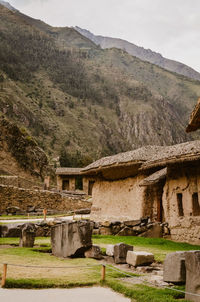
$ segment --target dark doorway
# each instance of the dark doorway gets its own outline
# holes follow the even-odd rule
[[[178,213],[179,216],[184,216],[183,206],[182,197],[182,193],[177,193],[177,199]]]
[[[62,186],[62,190],[66,190],[69,191],[69,180],[63,180]]]
[[[95,181],[89,181],[88,188],[88,195],[92,195],[92,191]]]
[[[157,220],[158,222],[162,222],[163,220],[163,210],[162,199],[162,195],[161,198],[158,199],[157,204]]]
[[[83,190],[83,183],[82,176],[77,176],[75,180],[75,190]]]
[[[199,216],[200,214],[200,208],[199,204],[198,193],[196,192],[192,194],[192,208],[193,216]]]

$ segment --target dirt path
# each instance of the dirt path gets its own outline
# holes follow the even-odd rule
[[[11,224],[18,223],[35,222],[39,222],[43,220],[43,218],[32,218],[28,219],[3,219],[1,220],[0,218],[0,223],[13,223]],[[88,215],[75,215],[74,218],[76,219],[87,218],[90,216]],[[73,218],[73,216],[66,216],[62,217],[57,217],[63,219],[64,220],[72,220]],[[56,217],[50,217],[48,218],[47,216],[47,221],[51,221],[55,219]]]
[[[86,288],[64,289],[54,289],[34,290],[12,289],[0,289],[0,301],[5,302],[36,302],[34,301],[43,302],[56,302],[54,301],[63,302],[93,302],[91,301],[98,302],[130,302],[131,300],[115,292],[108,288],[96,287]]]

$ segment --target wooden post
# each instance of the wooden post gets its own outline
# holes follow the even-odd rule
[[[45,222],[46,220],[47,209],[43,209],[44,219]]]
[[[4,287],[6,283],[7,268],[7,264],[5,262],[3,265],[3,270],[1,283],[1,287]]]
[[[106,270],[106,266],[104,265],[102,265],[101,274],[101,280],[104,281],[105,281]]]
[[[28,212],[28,220],[30,218],[30,214]]]

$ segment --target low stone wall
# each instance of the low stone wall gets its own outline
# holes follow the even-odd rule
[[[72,197],[61,196],[63,195],[61,193],[41,190],[31,190],[10,186],[0,185],[0,213],[5,213],[7,208],[12,207],[19,207],[21,210],[26,211],[31,207],[34,207],[39,209],[43,209],[45,208],[50,210],[54,210],[57,212],[61,211],[65,212],[77,210],[77,209],[90,208],[92,203],[81,198],[79,199]]]

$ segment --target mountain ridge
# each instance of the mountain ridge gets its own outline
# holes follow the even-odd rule
[[[100,45],[103,49],[110,48],[114,47],[126,50],[130,54],[139,58],[142,60],[147,61],[170,71],[178,73],[190,78],[197,79],[195,80],[200,80],[200,73],[185,64],[179,62],[174,60],[168,59],[164,57],[159,53],[151,50],[152,49],[145,49],[144,47],[138,46],[132,43],[120,38],[115,38],[98,35],[94,35],[93,33],[88,30],[80,28],[81,27],[76,26],[75,29],[83,35],[87,37],[97,45]]]

